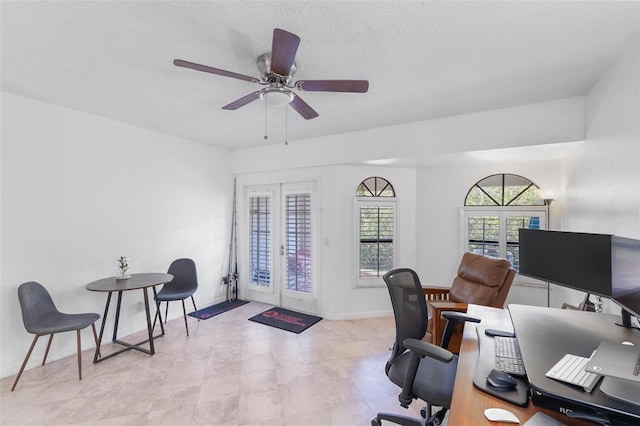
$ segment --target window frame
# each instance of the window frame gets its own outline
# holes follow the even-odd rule
[[[250,213],[247,213],[247,233],[248,237],[247,242],[248,246],[247,261],[247,287],[252,291],[273,294],[275,290],[274,279],[274,255],[273,238],[274,226],[273,222],[274,212],[274,191],[270,190],[254,190],[247,194],[248,209],[251,198],[268,197],[270,202],[269,215],[269,222],[268,231],[270,247],[269,248],[269,285],[261,285],[252,281],[250,278],[251,272],[251,255],[250,250],[251,244],[250,242],[252,229],[251,224],[251,217]]]
[[[283,190],[282,196],[283,200],[282,229],[282,246],[284,250],[283,255],[288,258],[282,262],[282,276],[285,280],[289,277],[287,269],[289,265],[288,250],[289,250],[287,238],[288,226],[288,216],[286,200],[288,196],[297,196],[302,195],[308,197],[308,215],[308,221],[309,231],[306,235],[309,241],[309,262],[306,266],[309,270],[308,274],[310,291],[308,292],[290,289],[287,282],[283,282],[282,292],[288,297],[309,300],[314,300],[316,296],[316,260],[317,256],[315,227],[316,215],[315,189],[305,187],[293,189],[289,188]]]
[[[460,208],[460,239],[461,256],[468,251],[468,219],[470,215],[477,216],[490,216],[499,218],[499,256],[506,259],[506,249],[507,245],[506,236],[506,218],[509,217],[527,215],[540,215],[540,229],[548,229],[548,205],[542,206],[469,206]],[[518,284],[539,287],[545,287],[546,283],[543,281],[523,276],[518,273],[514,279],[514,284]]]
[[[373,288],[386,287],[382,276],[376,277],[360,277],[360,245],[361,241],[360,226],[360,211],[361,207],[371,206],[378,207],[392,207],[393,211],[393,235],[392,248],[393,252],[391,269],[395,268],[398,254],[398,246],[397,242],[398,236],[398,210],[399,210],[397,197],[367,197],[356,197],[354,207],[355,251],[355,284],[354,288]]]

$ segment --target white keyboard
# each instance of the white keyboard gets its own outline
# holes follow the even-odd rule
[[[591,392],[597,383],[601,376],[597,374],[591,373],[584,370],[589,358],[587,358],[571,354],[566,354],[563,358],[554,365],[545,375],[547,377],[582,387],[587,392]]]

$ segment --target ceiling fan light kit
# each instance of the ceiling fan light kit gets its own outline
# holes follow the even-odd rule
[[[288,104],[305,119],[312,119],[318,116],[317,112],[292,90],[335,92],[366,93],[370,84],[365,80],[303,80],[292,83],[292,79],[297,69],[294,59],[301,39],[296,35],[281,29],[274,29],[271,52],[261,55],[257,60],[257,66],[261,75],[259,79],[254,77],[178,59],[174,60],[174,65],[241,80],[266,86],[259,90],[244,96],[222,107],[226,110],[234,110],[244,106],[258,99],[264,100],[268,107],[282,107]]]
[[[295,96],[293,92],[285,88],[279,87],[268,87],[261,90],[259,97],[264,100],[268,108],[281,108],[285,106],[291,102]]]

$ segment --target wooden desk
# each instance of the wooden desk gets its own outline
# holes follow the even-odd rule
[[[488,421],[484,415],[484,409],[489,408],[504,408],[512,412],[524,423],[538,411],[542,412],[568,425],[576,426],[581,425],[595,425],[591,422],[571,419],[565,415],[535,406],[531,403],[525,408],[509,403],[485,393],[474,387],[473,381],[478,354],[478,342],[475,323],[466,323],[464,328],[452,401],[448,424],[458,426],[496,426],[495,422]],[[468,314],[482,319],[482,325],[505,330],[513,330],[509,314],[506,309],[498,309],[475,305],[468,305]]]

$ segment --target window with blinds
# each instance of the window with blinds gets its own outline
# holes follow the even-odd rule
[[[391,183],[383,177],[373,176],[365,179],[359,184],[356,190],[357,240],[358,271],[356,287],[385,286],[381,276],[393,269],[395,264],[396,244],[396,209],[395,190]]]
[[[391,205],[360,205],[359,222],[360,237],[359,278],[378,278],[383,276],[387,272],[393,268],[394,262],[395,208]]]
[[[540,188],[527,178],[518,175],[502,173],[488,176],[475,183],[468,191],[465,200],[463,227],[462,235],[465,240],[463,244],[467,251],[488,256],[505,258],[509,260],[515,270],[519,273],[519,252],[518,229],[522,228],[533,229],[545,229],[548,209],[545,202],[540,196]],[[522,281],[528,281],[524,276]]]
[[[271,231],[272,227],[271,220],[271,196],[267,195],[249,196],[249,283],[255,285],[268,288],[271,284]]]
[[[520,208],[508,209],[484,209],[470,208],[464,209],[464,227],[463,234],[466,238],[466,251],[487,256],[505,258],[510,261],[514,269],[519,273],[519,252],[518,229],[522,228],[529,229],[544,229],[546,225],[546,207],[530,207],[525,210]]]
[[[286,286],[287,290],[306,293],[311,293],[312,289],[312,255],[312,198],[310,193],[302,193],[298,194],[287,194],[285,197],[286,211],[285,220],[285,242],[284,253],[286,257]]]

